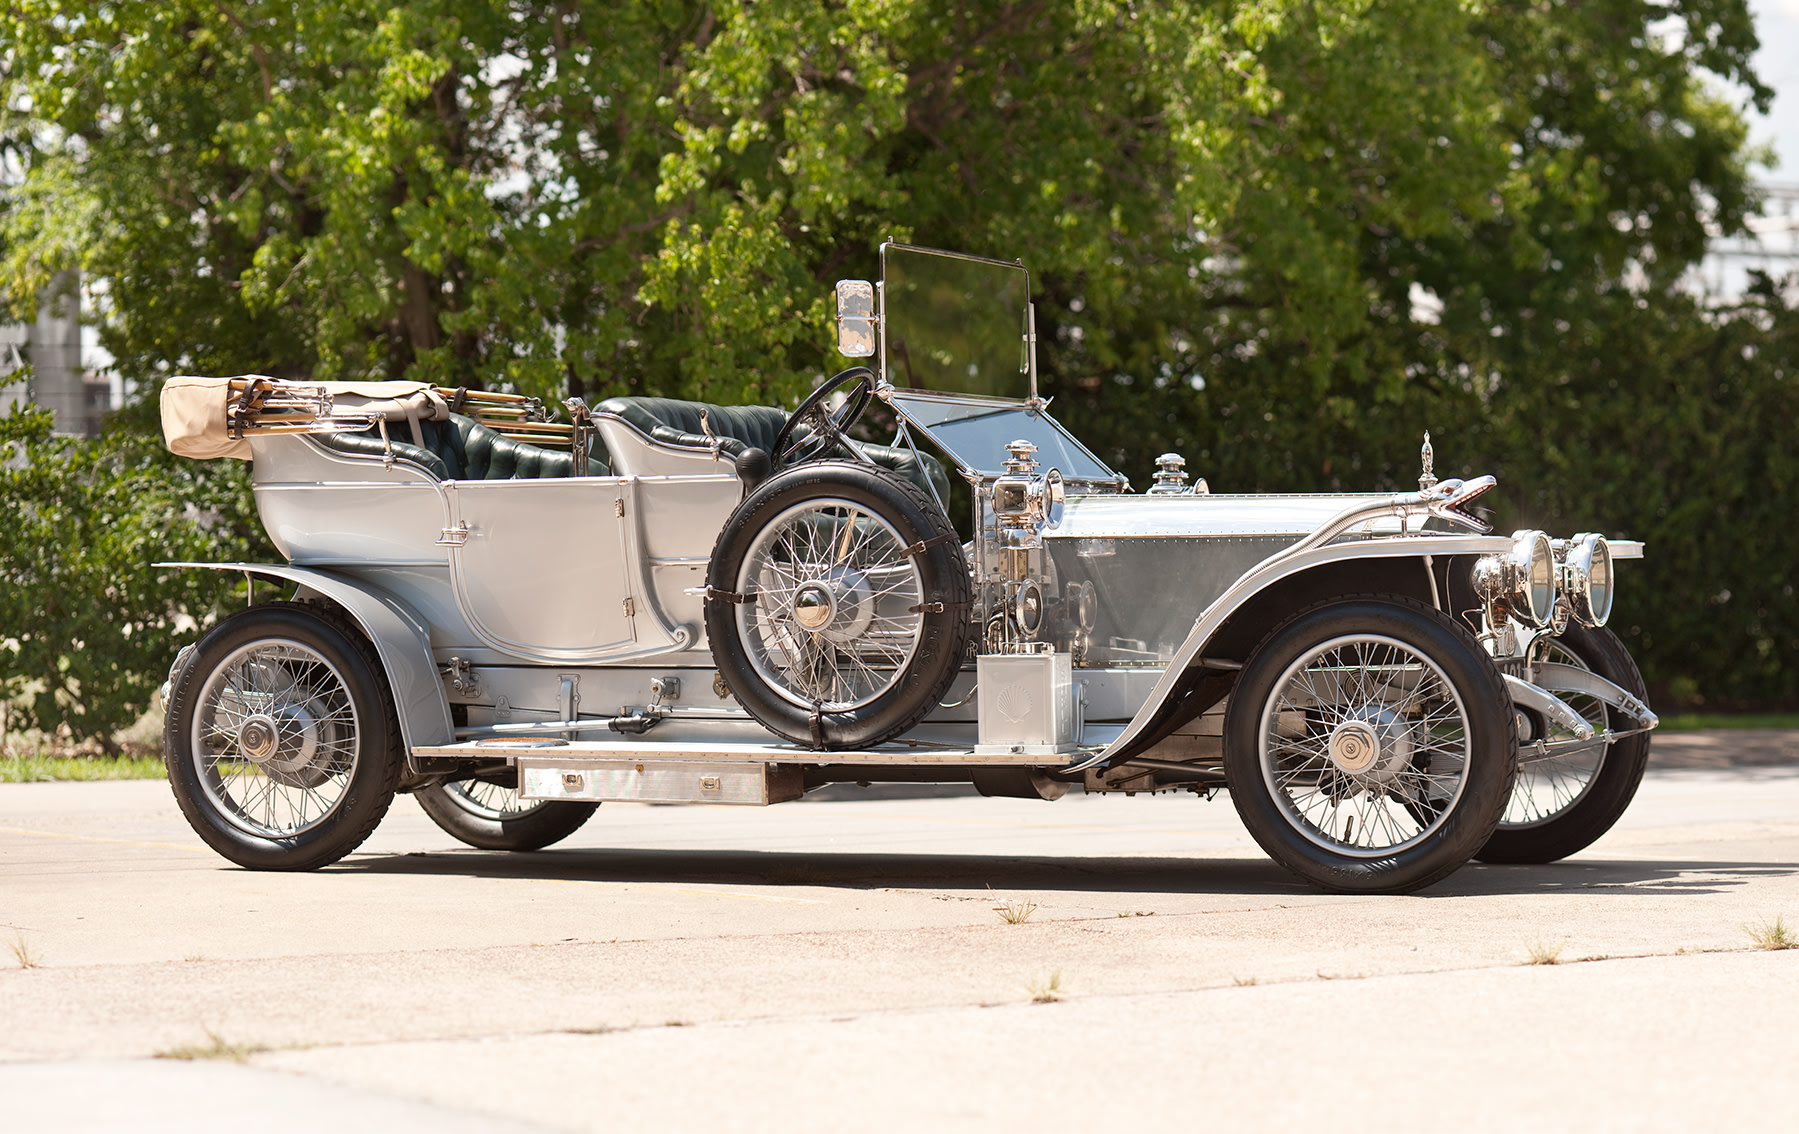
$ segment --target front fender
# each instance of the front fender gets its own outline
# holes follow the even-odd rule
[[[1230,616],[1259,593],[1280,580],[1329,563],[1377,558],[1426,558],[1500,553],[1510,548],[1511,540],[1502,537],[1469,535],[1425,535],[1375,539],[1325,546],[1297,552],[1289,546],[1248,570],[1197,617],[1192,628],[1147,699],[1121,734],[1103,751],[1083,759],[1066,771],[1081,770],[1120,755],[1155,723],[1161,709],[1190,666],[1207,666],[1202,653]],[[1238,657],[1216,668],[1233,669],[1244,660]]]
[[[315,594],[335,602],[347,612],[374,646],[386,674],[407,751],[423,746],[441,746],[454,742],[454,731],[449,705],[432,652],[426,625],[410,608],[382,590],[317,569],[280,565],[237,563],[171,562],[156,565],[235,572],[293,582],[305,593]]]

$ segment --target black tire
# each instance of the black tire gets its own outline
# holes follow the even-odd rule
[[[592,817],[599,804],[568,801],[521,801],[514,789],[478,781],[429,785],[413,795],[426,814],[444,831],[465,844],[481,849],[509,851],[533,851],[545,848],[573,834]]]
[[[240,866],[263,870],[312,870],[337,861],[361,844],[384,816],[394,796],[402,765],[400,729],[380,664],[360,634],[298,603],[259,606],[231,616],[204,636],[172,679],[164,733],[165,762],[174,794],[191,827],[215,850]]]
[[[966,559],[950,523],[933,501],[904,479],[871,465],[842,461],[808,463],[777,474],[753,490],[728,521],[715,544],[707,576],[706,628],[715,664],[740,705],[772,732],[815,750],[874,746],[906,731],[939,702],[960,666],[969,633],[971,586]]]
[[[1608,831],[1628,808],[1645,772],[1650,750],[1649,732],[1621,738],[1592,752],[1534,761],[1527,752],[1520,756],[1518,780],[1500,825],[1476,857],[1488,863],[1540,864],[1558,860],[1586,848]],[[1608,629],[1586,627],[1575,623],[1552,642],[1549,660],[1578,665],[1612,682],[1646,703],[1648,693],[1637,667],[1623,643]],[[1630,730],[1638,726],[1631,718],[1589,696],[1561,695],[1597,729]]]
[[[1270,856],[1308,882],[1324,890],[1348,893],[1401,893],[1427,887],[1460,867],[1488,840],[1509,794],[1516,755],[1515,722],[1500,673],[1474,639],[1440,612],[1399,596],[1335,599],[1295,614],[1266,637],[1246,662],[1226,709],[1224,765],[1232,800],[1246,827]]]

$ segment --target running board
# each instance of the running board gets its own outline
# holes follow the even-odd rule
[[[574,761],[552,757],[518,757],[519,794],[522,799],[561,801],[624,801],[670,803],[714,803],[767,805],[801,798],[805,789],[802,771],[797,765],[762,763],[595,761]]]

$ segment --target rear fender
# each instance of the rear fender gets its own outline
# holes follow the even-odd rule
[[[447,698],[431,649],[428,630],[422,620],[407,606],[381,590],[318,569],[266,564],[181,562],[157,564],[161,566],[209,569],[297,583],[300,597],[316,595],[341,606],[375,648],[389,682],[410,766],[412,749],[423,746],[441,746],[454,742],[454,730]]]

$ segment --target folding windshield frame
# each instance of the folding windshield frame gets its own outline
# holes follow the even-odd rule
[[[1020,261],[1007,261],[890,241],[881,244],[881,278],[875,287],[879,349],[879,376],[875,392],[899,417],[904,444],[915,448],[910,432],[915,429],[930,437],[933,445],[951,458],[966,479],[978,485],[1001,474],[1004,452],[996,445],[991,469],[984,460],[977,463],[942,440],[924,418],[906,408],[906,401],[967,407],[971,412],[956,419],[971,421],[990,413],[1024,411],[1028,416],[1039,419],[1070,458],[1091,463],[1086,469],[1060,468],[1056,455],[1043,454],[1047,464],[1057,466],[1071,490],[1123,491],[1129,482],[1091,452],[1083,443],[1046,412],[1049,402],[1038,395],[1035,350],[1034,308],[1029,299],[1029,273]],[[887,284],[887,256],[890,250],[995,267],[1022,273],[1025,309],[1021,314],[1021,372],[1027,378],[1025,399],[894,386],[888,378],[891,365]]]

